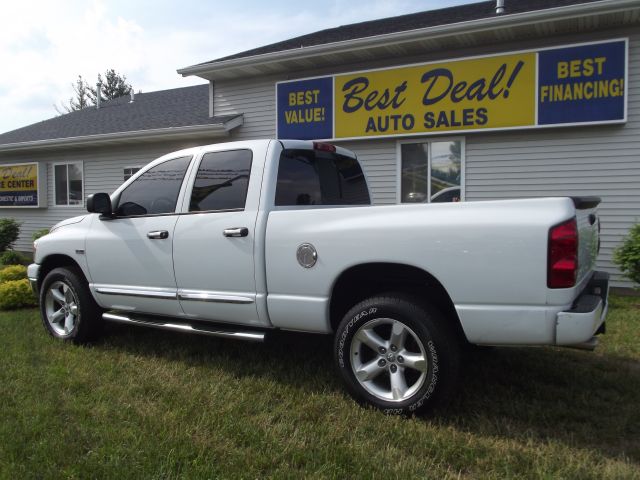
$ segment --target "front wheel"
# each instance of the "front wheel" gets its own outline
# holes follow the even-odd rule
[[[355,306],[345,315],[336,332],[335,351],[337,367],[351,395],[360,402],[381,409],[386,413],[406,415],[430,410],[447,402],[452,394],[459,374],[460,348],[455,334],[441,313],[413,298],[398,293],[368,299]]]
[[[45,328],[50,335],[59,339],[76,343],[85,343],[98,337],[102,327],[101,311],[92,296],[85,279],[77,270],[72,268],[63,267],[54,269],[46,275],[42,283],[40,291],[40,308],[42,320]]]

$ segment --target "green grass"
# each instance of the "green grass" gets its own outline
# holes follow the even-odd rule
[[[425,418],[401,419],[357,406],[344,392],[332,369],[331,342],[328,338],[300,335],[284,335],[275,341],[257,345],[112,325],[103,341],[89,348],[58,343],[45,334],[35,310],[0,313],[0,478],[349,478],[640,478],[640,298],[613,298],[606,335],[595,353],[549,348],[490,349],[472,353],[466,364],[462,386],[454,403],[436,420]]]

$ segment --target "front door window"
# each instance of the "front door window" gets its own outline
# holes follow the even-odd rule
[[[190,155],[166,161],[148,170],[121,192],[116,212],[116,216],[137,216],[163,214],[175,212],[179,191],[191,159]]]

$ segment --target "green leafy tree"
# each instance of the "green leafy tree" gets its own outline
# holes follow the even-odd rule
[[[72,84],[73,96],[69,99],[68,103],[63,103],[59,106],[55,105],[53,106],[60,115],[83,109],[95,105],[97,101],[98,89],[98,83],[100,86],[100,95],[101,101],[111,100],[119,97],[129,95],[132,89],[131,85],[127,83],[126,76],[119,73],[113,69],[107,69],[103,76],[98,74],[96,85],[92,85],[79,74],[75,83]]]
[[[636,283],[640,285],[640,222],[631,228],[628,234],[623,240],[622,244],[614,251],[613,260],[619,267],[624,276]]]
[[[109,69],[104,74],[104,80],[101,74],[98,74],[98,80],[96,86],[87,85],[89,99],[95,105],[97,101],[98,91],[98,84],[100,87],[100,95],[101,101],[110,100],[124,96],[129,95],[132,88],[126,81],[126,76],[118,73],[113,69]]]
[[[20,228],[21,224],[12,218],[0,218],[0,253],[1,253],[12,247],[13,243],[17,240],[20,232]]]

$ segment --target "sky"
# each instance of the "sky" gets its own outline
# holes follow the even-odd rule
[[[6,0],[2,6],[3,14],[0,20],[0,120],[0,133],[8,131],[56,116],[73,94],[72,85],[79,75],[92,83],[96,82],[98,74],[112,68],[124,75],[135,90],[144,92],[192,85],[205,82],[198,77],[183,77],[175,73],[177,69],[326,28],[368,20],[467,3],[471,0],[316,0],[312,2],[276,0],[184,0],[178,1],[150,0]]]

